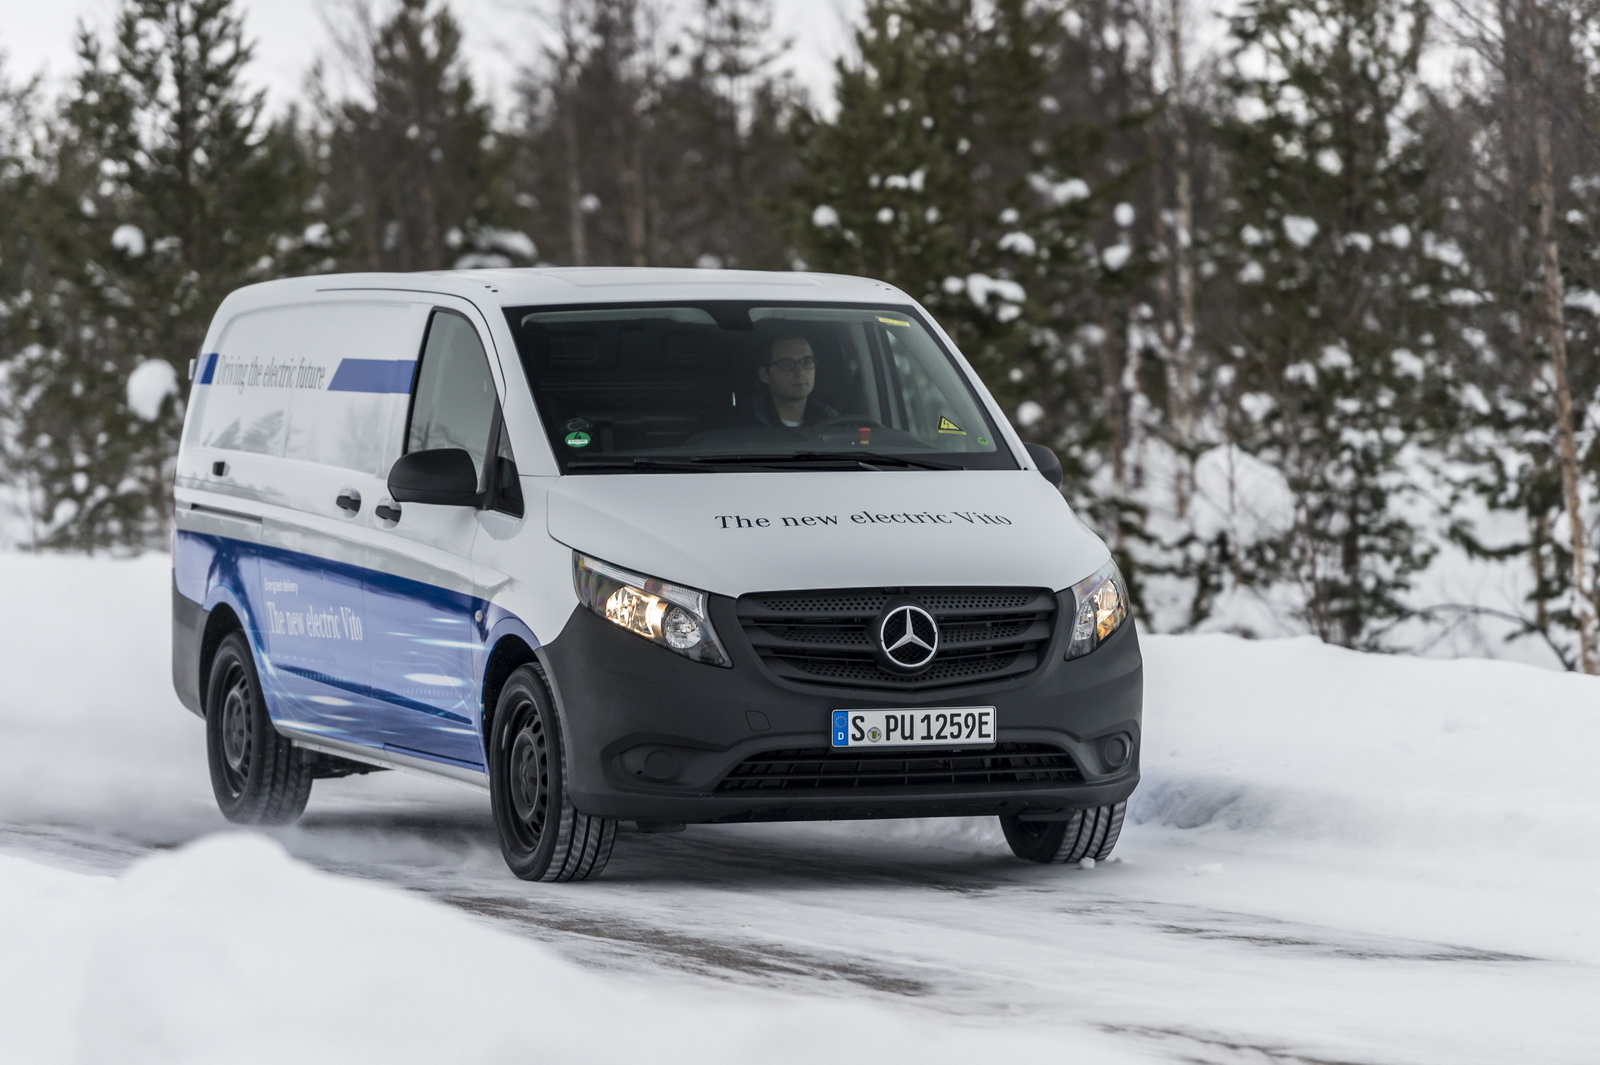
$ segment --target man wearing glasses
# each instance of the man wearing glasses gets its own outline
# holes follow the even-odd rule
[[[756,395],[753,405],[753,416],[757,424],[795,428],[820,424],[838,416],[838,412],[827,404],[810,398],[815,386],[816,360],[810,344],[804,337],[790,336],[776,339],[768,350],[765,363],[758,368],[758,377],[766,389]]]

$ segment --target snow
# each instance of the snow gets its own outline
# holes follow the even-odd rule
[[[1384,1065],[1568,1065],[1591,1060],[1600,1032],[1600,916],[1591,887],[1600,875],[1600,680],[1510,663],[1364,655],[1301,639],[1147,636],[1143,774],[1116,856],[1089,868],[1045,868],[1011,860],[992,819],[704,826],[666,837],[624,830],[608,873],[588,885],[525,885],[502,869],[481,796],[394,774],[317,783],[302,824],[264,834],[231,831],[214,810],[206,780],[202,723],[178,706],[168,681],[168,560],[0,555],[0,920],[0,1060],[31,1065],[331,1061],[749,1062],[884,1061],[1321,1061]],[[1273,472],[1217,451],[1197,462],[1197,509],[1231,465],[1237,494],[1284,502]]]
[[[1117,204],[1113,212],[1114,219],[1118,226],[1126,228],[1132,225],[1136,216],[1135,208],[1129,203],[1122,202]]]
[[[111,240],[113,248],[122,252],[132,258],[137,258],[143,256],[146,250],[146,241],[143,231],[137,226],[130,224],[122,224],[113,232]]]
[[[1350,352],[1342,345],[1337,344],[1323,346],[1318,365],[1325,370],[1336,370],[1349,371],[1354,365]]]
[[[1391,360],[1398,374],[1420,380],[1424,376],[1425,364],[1423,360],[1407,348],[1395,349],[1391,354]]]
[[[67,873],[0,855],[0,891],[12,904],[1,922],[10,948],[0,960],[0,980],[26,992],[0,1008],[14,1061],[76,1061],[89,1065],[267,1065],[288,1060],[406,1063],[543,1061],[581,1063],[662,1061],[745,1062],[751,1046],[763,1046],[763,1061],[814,1062],[815,1048],[782,1032],[827,1031],[831,1060],[866,1063],[908,1054],[930,1062],[980,1061],[984,1053],[1044,1054],[1054,1041],[1041,1032],[1001,1033],[901,1017],[875,1004],[778,1002],[752,994],[655,991],[584,970],[556,953],[404,892],[310,869],[263,837],[236,833],[215,836],[139,862],[118,879]],[[1155,1060],[1088,1030],[1070,1036],[1101,1059],[1120,1063]]]
[[[1293,493],[1284,475],[1265,461],[1230,444],[1210,448],[1197,458],[1194,469],[1193,521],[1196,534],[1207,541],[1225,532],[1234,544],[1246,546],[1283,534],[1293,526],[1295,502]]]
[[[128,379],[126,388],[128,407],[139,417],[147,421],[158,419],[165,399],[178,393],[178,383],[175,369],[167,360],[153,359],[143,362],[133,370]]]
[[[1089,197],[1091,193],[1088,184],[1080,178],[1070,178],[1060,182],[1055,182],[1041,175],[1030,176],[1030,184],[1039,194],[1046,196],[1055,206],[1063,206]]]
[[[1119,243],[1103,249],[1101,255],[1102,261],[1108,270],[1114,272],[1120,271],[1127,263],[1132,254],[1132,249],[1128,244]]]
[[[830,228],[837,227],[840,223],[840,219],[836,210],[828,205],[819,205],[813,211],[811,220],[814,226],[820,228]]]
[[[500,252],[526,262],[532,262],[537,259],[537,248],[531,236],[524,232],[507,228],[486,227],[474,234],[474,242],[483,250]]]
[[[920,168],[907,175],[891,175],[884,179],[883,184],[885,188],[895,190],[920,192],[924,191],[927,173],[926,168]]]
[[[1026,294],[1022,286],[1015,281],[997,278],[981,273],[972,273],[961,281],[970,300],[980,308],[988,306],[990,296],[1009,303],[1018,304],[1025,302]]]
[[[1019,231],[1015,231],[1003,235],[999,240],[997,245],[1000,250],[1013,252],[1026,257],[1031,257],[1037,254],[1037,244],[1035,240],[1030,234]]]
[[[1600,318],[1600,294],[1590,288],[1566,292],[1563,299],[1564,306],[1583,310],[1593,316]]]
[[[1315,238],[1319,231],[1319,227],[1315,220],[1305,216],[1286,215],[1282,221],[1285,234],[1294,245],[1303,248],[1308,246]]]

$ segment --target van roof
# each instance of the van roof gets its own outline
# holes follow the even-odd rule
[[[238,290],[227,300],[239,310],[336,290],[434,292],[454,295],[497,306],[547,305],[707,299],[824,302],[880,302],[886,299],[911,302],[900,289],[881,281],[853,276],[794,271],[759,271],[712,269],[618,267],[489,269],[394,273],[356,273],[315,275],[260,283]]]

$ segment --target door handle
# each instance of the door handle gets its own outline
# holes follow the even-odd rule
[[[380,503],[374,511],[378,518],[387,522],[396,523],[401,519],[402,511],[398,504]]]
[[[352,489],[344,489],[336,498],[336,505],[341,509],[352,515],[358,513],[361,507],[361,498],[359,492]]]

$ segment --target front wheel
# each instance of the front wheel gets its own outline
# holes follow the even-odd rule
[[[617,821],[577,813],[568,794],[562,735],[552,699],[536,667],[524,666],[509,676],[498,699],[492,723],[489,754],[492,810],[503,855],[511,871],[521,879],[549,881],[582,880],[598,875],[606,865],[614,845]]]
[[[1089,859],[1100,861],[1109,857],[1118,839],[1125,815],[1126,802],[1074,811],[1063,821],[1025,821],[1013,816],[1001,816],[1000,822],[1007,841],[1016,856],[1040,863],[1074,863]]]
[[[298,819],[306,805],[315,775],[310,757],[275,730],[268,715],[252,654],[243,633],[235,631],[222,640],[214,656],[209,673],[205,700],[208,762],[213,789],[219,809],[230,822],[245,824],[285,824]]]

